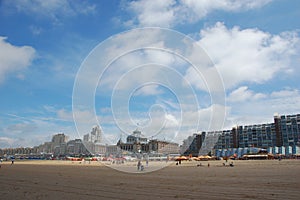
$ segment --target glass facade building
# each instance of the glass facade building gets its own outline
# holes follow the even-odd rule
[[[214,147],[214,151],[221,155],[233,149],[241,149],[262,148],[267,149],[271,152],[269,153],[290,155],[293,154],[297,154],[300,146],[300,113],[295,115],[275,115],[273,123],[262,124],[258,124],[242,126],[237,126],[232,128],[232,130],[223,131],[219,137],[218,141]],[[242,154],[250,152],[242,152]]]
[[[276,116],[274,118],[275,124],[277,128],[276,130],[277,132],[276,133],[278,137],[277,140],[277,145],[275,146],[299,146],[300,144],[300,114],[296,114],[298,115]]]

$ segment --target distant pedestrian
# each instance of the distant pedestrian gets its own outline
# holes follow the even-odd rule
[[[208,167],[210,167],[210,164],[208,162]]]
[[[14,163],[14,159],[11,160],[11,165],[15,164]]]
[[[1,168],[3,160],[1,157],[0,162],[0,168]]]
[[[141,161],[139,159],[137,166],[137,170],[139,171],[141,167]]]

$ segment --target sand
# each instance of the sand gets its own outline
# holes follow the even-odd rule
[[[178,166],[174,163],[162,169],[148,173],[125,173],[105,166],[98,162],[84,163],[65,161],[15,161],[14,166],[7,162],[2,163],[0,170],[0,199],[70,199],[74,200],[81,199],[219,199],[300,199],[300,160],[274,160],[266,161],[234,161],[235,167],[222,167],[222,161],[209,161],[210,167],[207,166],[208,162],[201,162],[203,167],[197,167],[198,161],[187,161]],[[150,168],[145,167],[145,172]],[[130,166],[135,167],[133,162]],[[149,167],[153,164],[150,162]]]

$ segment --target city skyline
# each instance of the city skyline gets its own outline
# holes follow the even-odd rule
[[[144,144],[160,143],[164,146],[155,150],[159,151],[157,152],[167,150],[163,148],[166,143],[172,151],[174,144],[176,144],[180,153],[180,154],[197,156],[198,155],[206,155],[210,152],[214,152],[222,150],[227,150],[232,149],[231,153],[239,148],[248,149],[252,147],[275,150],[276,149],[287,148],[287,156],[293,152],[289,148],[298,153],[299,152],[300,134],[300,114],[280,115],[273,115],[273,123],[263,122],[259,124],[235,125],[232,129],[228,129],[209,131],[200,131],[192,133],[177,144],[169,141],[156,139],[158,138],[148,138],[143,135],[141,131],[137,129],[133,130],[132,134],[128,133],[127,135],[126,142],[123,142],[121,135],[117,143],[111,144],[103,143],[102,137],[103,137],[101,129],[98,125],[94,125],[89,133],[85,134],[82,138],[75,138],[69,140],[69,136],[62,133],[58,133],[52,136],[51,142],[45,141],[37,146],[31,147],[4,148],[0,150],[6,150],[17,149],[23,148],[23,151],[34,151],[34,153],[42,153],[58,155],[71,154],[66,152],[70,152],[69,142],[71,147],[71,152],[75,152],[75,149],[77,149],[78,154],[105,154],[107,151],[113,154],[119,153],[119,151],[133,151],[134,147],[134,144],[142,145],[142,148],[150,148]],[[74,148],[77,144],[77,148],[74,149]]]
[[[179,142],[194,132],[227,129],[236,125],[256,124],[273,122],[271,117],[276,113],[283,115],[300,113],[300,86],[298,76],[299,72],[300,38],[299,14],[300,2],[296,0],[287,2],[282,0],[242,1],[193,1],[167,0],[162,2],[158,0],[116,1],[46,1],[32,0],[16,2],[5,0],[0,3],[0,111],[0,148],[24,146],[34,146],[50,140],[53,133],[62,132],[69,135],[71,139],[80,138],[91,130],[92,125],[99,124],[103,133],[103,138],[108,143],[116,143],[121,134],[128,134],[138,126],[147,137],[155,136],[162,139]],[[134,33],[146,27],[160,27],[163,31],[172,30],[188,37],[205,52],[223,82],[224,98],[222,103],[214,101],[211,94],[210,87],[214,81],[205,86],[207,76],[199,78],[182,57],[162,51],[143,50],[130,53],[123,53],[126,46],[145,42],[150,44],[155,43],[163,49],[167,47],[167,40],[157,40],[162,34],[139,35]],[[94,110],[74,110],[74,90],[78,74],[93,49],[111,39],[115,39],[111,46],[112,53],[119,57],[106,72],[95,89]],[[124,92],[132,88],[129,98],[112,101],[112,95]],[[226,114],[219,118],[216,124],[210,124],[212,112]],[[194,59],[200,57],[192,46],[184,51]],[[197,105],[189,98],[192,93],[185,93],[186,85],[190,86],[197,100]],[[84,126],[79,126],[74,121],[73,116],[77,116]],[[127,102],[125,111],[116,107],[123,102]],[[171,82],[176,90],[163,84]],[[115,41],[126,35],[126,41]],[[153,82],[142,83],[141,80],[152,80]],[[133,69],[126,66],[140,66]],[[87,75],[85,84],[90,80]],[[180,77],[185,81],[177,81]],[[162,79],[166,82],[158,84]],[[91,118],[96,118],[96,123]]]

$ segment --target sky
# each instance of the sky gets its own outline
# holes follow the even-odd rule
[[[119,1],[113,0],[94,1],[67,0],[1,0],[0,8],[0,148],[17,147],[31,147],[51,140],[52,135],[63,132],[71,138],[80,138],[91,130],[94,125],[99,124],[105,139],[104,143],[116,143],[120,137],[124,140],[127,135],[138,127],[147,138],[157,138],[181,143],[183,139],[196,132],[229,129],[233,126],[272,122],[274,113],[282,115],[300,113],[300,22],[300,1],[296,0],[156,0]]]

